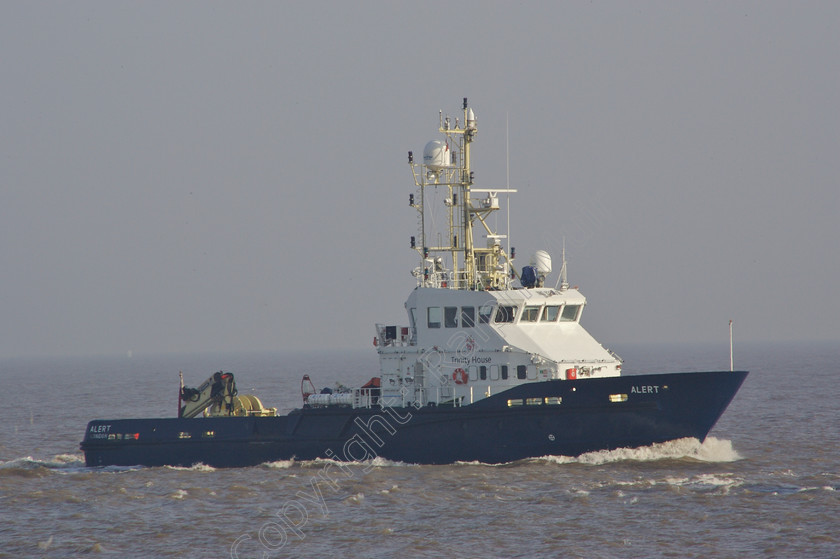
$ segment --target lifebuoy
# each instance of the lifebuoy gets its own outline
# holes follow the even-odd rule
[[[457,368],[453,373],[452,377],[456,384],[467,384],[468,380],[468,376],[466,372],[463,368]]]

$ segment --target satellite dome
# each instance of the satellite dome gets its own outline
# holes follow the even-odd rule
[[[451,163],[451,153],[447,144],[440,140],[434,140],[427,143],[424,149],[423,161],[424,165],[433,170],[438,171],[445,167],[449,167]]]
[[[546,251],[542,250],[537,250],[531,262],[536,266],[537,271],[540,276],[546,276],[551,273],[552,269],[551,258],[550,254]]]

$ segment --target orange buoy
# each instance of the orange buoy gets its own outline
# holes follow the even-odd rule
[[[466,372],[463,368],[457,368],[453,373],[452,377],[456,384],[467,384],[468,380],[468,376]]]

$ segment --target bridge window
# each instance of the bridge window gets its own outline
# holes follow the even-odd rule
[[[485,366],[480,366],[479,369],[479,376],[480,380],[486,380],[487,378],[487,367]]]
[[[561,321],[576,321],[580,310],[580,305],[566,305],[563,309],[561,317]]]
[[[427,307],[427,324],[429,328],[441,328],[441,307]]]
[[[462,327],[473,327],[475,324],[475,308],[471,306],[461,307],[461,321]]]
[[[444,307],[444,320],[446,328],[457,328],[458,324],[457,319],[458,311],[458,307]]]
[[[516,314],[516,306],[499,306],[496,313],[495,320],[496,323],[509,323],[514,321]]]
[[[521,365],[517,366],[517,378],[521,380],[526,379],[527,371],[527,367],[524,365]]]
[[[479,324],[488,324],[492,315],[493,311],[493,305],[487,305],[479,307]]]
[[[508,378],[508,365],[501,365],[501,379],[503,380],[507,380]]]
[[[520,322],[535,322],[538,320],[540,308],[539,306],[525,306]]]
[[[543,309],[541,320],[543,322],[556,322],[559,312],[560,306],[551,305],[547,306]]]

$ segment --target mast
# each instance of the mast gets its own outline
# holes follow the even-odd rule
[[[450,117],[440,112],[439,132],[444,135],[444,140],[433,140],[425,145],[422,163],[414,163],[413,152],[409,152],[409,161],[418,191],[419,204],[415,203],[414,193],[410,195],[410,205],[419,212],[419,247],[412,236],[411,248],[417,251],[421,258],[421,265],[415,272],[419,286],[471,290],[496,289],[510,288],[512,261],[499,242],[507,235],[498,235],[488,224],[487,217],[499,208],[498,193],[517,191],[509,188],[479,189],[473,188],[475,176],[471,166],[471,145],[477,134],[477,120],[465,97],[463,103],[463,125],[457,117],[453,126]],[[446,208],[446,225],[442,226],[435,222],[435,203],[445,188],[443,204]],[[478,224],[486,231],[487,243],[485,247],[476,247],[474,228]]]

